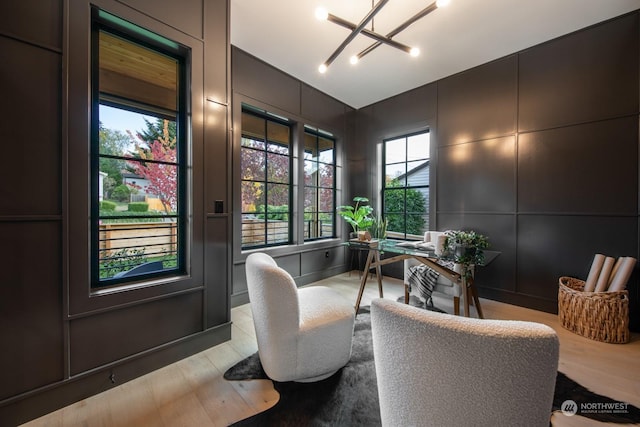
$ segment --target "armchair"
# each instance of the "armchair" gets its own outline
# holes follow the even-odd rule
[[[246,260],[246,272],[249,297],[258,346],[259,357],[266,374],[273,380],[282,382],[287,381],[308,382],[317,381],[328,377],[347,364],[350,358],[355,315],[352,304],[335,291],[327,287],[317,286],[298,289],[292,277],[284,270],[266,253],[253,253]]]
[[[431,312],[390,300],[374,299],[371,312],[373,348],[382,422],[382,426],[549,426],[559,357],[559,342],[555,331],[548,326],[532,322],[476,319]]]

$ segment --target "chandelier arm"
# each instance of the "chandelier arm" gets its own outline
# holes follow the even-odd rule
[[[337,57],[344,49],[364,28],[368,23],[382,8],[389,0],[380,0],[375,6],[363,19],[357,26],[342,43],[324,63],[327,68]]]
[[[361,33],[381,43],[384,43],[403,51],[409,53],[411,49],[410,47],[406,45],[391,39],[385,36],[367,29],[366,28],[361,30]],[[352,23],[348,21],[331,14],[329,14],[327,19],[332,22],[345,28],[352,30],[356,29],[356,24]]]
[[[402,24],[387,34],[386,38],[390,39],[414,23],[418,20],[424,17],[433,11],[437,8],[436,2],[434,2],[410,18]],[[359,60],[364,56],[372,51],[381,45],[382,43],[379,41],[369,46],[356,55]]]

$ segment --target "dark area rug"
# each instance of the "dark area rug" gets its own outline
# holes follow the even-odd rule
[[[274,381],[274,388],[280,395],[280,399],[275,406],[261,413],[233,424],[233,426],[276,426],[280,427],[325,426],[381,426],[372,344],[369,307],[363,307],[356,318],[351,361],[334,375],[324,380],[313,383],[279,382]],[[618,404],[622,402],[592,392],[558,371],[553,407],[553,411],[560,411],[562,403],[569,399],[575,401],[579,408],[581,404]],[[598,409],[592,405],[589,412],[578,410],[578,415],[604,422],[633,424],[640,423],[640,409],[632,405],[627,405],[624,412],[614,413],[603,406]],[[257,352],[232,367],[223,375],[226,380],[269,379],[262,368]]]

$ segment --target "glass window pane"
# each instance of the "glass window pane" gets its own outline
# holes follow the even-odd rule
[[[99,30],[99,88],[101,95],[115,97],[121,100],[131,100],[139,104],[150,105],[173,112],[178,111],[177,100],[179,63],[177,59],[137,43],[132,40],[123,38],[112,33]]]
[[[242,215],[242,229],[241,238],[243,247],[262,246],[266,244],[266,238],[265,233],[266,227],[265,220],[252,215]]]
[[[283,155],[268,153],[267,156],[267,181],[271,182],[288,183],[289,181],[289,157]]]
[[[407,163],[406,185],[407,187],[424,186],[429,186],[429,170],[428,163],[425,159],[425,161],[416,161]]]
[[[277,146],[281,147],[286,147],[287,151],[286,152],[278,151],[284,154],[288,154],[288,147],[290,143],[290,130],[289,126],[274,122],[270,121],[267,121],[267,139],[270,143],[274,143],[273,146]],[[273,149],[271,144],[269,150]]]
[[[318,141],[319,149],[319,161],[325,163],[334,164],[334,141],[329,139],[320,137]]]
[[[265,119],[256,116],[251,114],[246,113],[242,113],[242,135],[249,139],[266,140],[266,123]]]
[[[241,148],[241,179],[265,181],[265,156],[263,151],[253,150],[254,149]]]
[[[304,158],[310,160],[317,160],[318,153],[317,146],[317,137],[308,133],[304,133]]]
[[[315,212],[318,210],[317,201],[317,188],[313,187],[305,187],[304,192],[305,196],[304,201],[305,212]]]
[[[305,160],[304,165],[304,182],[305,186],[317,186],[317,177],[318,179],[317,168],[318,164],[313,161]]]
[[[404,214],[394,213],[394,214],[390,213],[385,215],[387,219],[387,232],[398,232],[404,234],[405,225]]]
[[[400,138],[400,139],[385,141],[385,164],[388,164],[406,161],[406,138]]]
[[[405,190],[400,189],[398,190],[385,190],[384,194],[385,198],[385,213],[396,213],[400,212],[404,213],[406,208],[405,203]]]
[[[279,207],[279,209],[285,209],[282,207],[286,207],[286,213],[289,209],[289,185],[273,184],[268,184],[267,189],[267,204],[269,208],[274,207]]]
[[[334,210],[334,190],[330,188],[323,188],[319,190],[319,211],[332,214]]]
[[[409,161],[423,159],[428,159],[430,156],[430,132],[409,136],[407,142],[408,147],[407,160]]]
[[[406,185],[406,163],[396,164],[386,165],[385,170],[385,187],[402,187]]]
[[[266,194],[264,190],[265,188],[264,184],[262,183],[250,181],[243,181],[241,185],[242,197],[242,213],[265,213],[265,200]]]
[[[261,140],[254,139],[244,136],[243,136],[241,140],[241,145],[244,146],[254,148],[261,150],[265,150],[266,144]]]
[[[335,168],[333,165],[323,164],[319,164],[319,180],[318,185],[321,187],[334,187],[334,176]]]

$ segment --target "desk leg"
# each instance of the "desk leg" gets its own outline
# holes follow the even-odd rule
[[[470,293],[472,294],[474,302],[476,308],[478,313],[478,317],[481,319],[484,319],[482,309],[480,304],[478,292],[473,281],[473,279],[471,279],[470,286]]]
[[[366,283],[371,262],[375,252],[378,251],[369,250],[365,267],[364,274],[362,275],[360,288],[359,291],[355,307],[356,316],[357,315]]]
[[[375,256],[376,268],[375,266],[377,281],[378,282],[379,294],[380,298],[383,298],[383,294],[382,277],[380,263],[380,255],[378,251],[373,251],[375,252]]]
[[[463,268],[462,275],[462,284],[461,282],[462,290],[462,294],[464,301],[464,316],[466,317],[470,317],[470,303],[469,298],[470,294],[466,277],[466,272]]]

